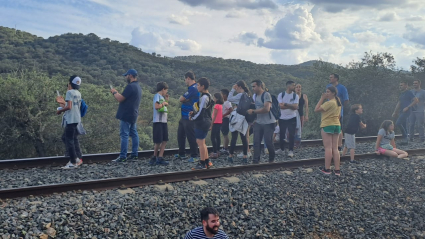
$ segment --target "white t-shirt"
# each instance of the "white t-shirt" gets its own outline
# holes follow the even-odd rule
[[[228,113],[228,110],[232,108],[232,104],[228,101],[225,101],[222,106],[222,110],[223,116],[227,111]],[[225,117],[223,118],[230,118],[230,114]]]
[[[279,103],[296,104],[300,103],[299,102],[299,96],[294,92],[293,92],[290,94],[289,95],[286,91],[282,100],[282,93],[279,94],[277,98]],[[281,115],[280,119],[282,119],[286,120],[291,119],[297,116],[296,113],[297,110],[287,109],[280,109],[281,113]],[[295,100],[294,97],[294,93],[295,95]]]

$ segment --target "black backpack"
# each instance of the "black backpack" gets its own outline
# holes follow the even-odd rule
[[[252,98],[247,95],[249,94],[246,93],[242,94],[242,95],[238,105],[237,106],[236,112],[241,115],[245,116],[245,118],[247,121],[248,122],[252,122],[255,120],[256,116],[255,114],[249,114],[246,112],[250,109],[255,109],[255,104]]]
[[[269,112],[270,119],[271,117],[270,113],[271,114],[273,114],[276,120],[280,119],[281,115],[281,113],[279,103],[275,95],[270,94],[272,99],[272,105]],[[264,105],[264,94],[267,92],[263,92],[263,93],[261,97],[262,102]]]

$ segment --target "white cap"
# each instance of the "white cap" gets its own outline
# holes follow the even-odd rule
[[[76,85],[80,85],[81,83],[81,78],[79,78],[78,76],[76,77],[72,80],[72,83]]]

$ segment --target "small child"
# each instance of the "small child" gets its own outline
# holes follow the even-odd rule
[[[219,157],[219,152],[220,148],[221,140],[220,130],[223,122],[223,109],[222,111],[224,101],[221,93],[215,93],[214,95],[215,101],[214,99],[215,104],[212,117],[212,124],[210,128],[211,134],[211,139],[213,147],[213,152],[210,157],[211,159],[215,159]]]
[[[201,96],[199,101],[195,103],[194,108],[197,112],[193,111],[189,113],[189,119],[194,121],[195,135],[196,141],[198,145],[200,153],[200,161],[194,169],[208,169],[213,166],[208,157],[208,152],[205,140],[207,136],[212,121],[212,117],[211,115],[214,102],[211,95],[208,91],[209,86],[210,82],[208,78],[203,77],[198,80],[197,85],[198,92],[200,92]]]
[[[345,144],[342,154],[343,157],[347,152],[349,148],[350,150],[350,162],[353,163],[357,163],[357,161],[354,161],[355,150],[356,146],[355,139],[355,134],[358,132],[359,128],[363,128],[362,129],[366,128],[366,124],[364,124],[361,120],[360,115],[363,114],[363,110],[361,105],[359,104],[355,104],[351,106],[351,114],[346,128],[344,132]]]
[[[167,108],[168,104],[168,97],[167,93],[168,91],[168,87],[167,83],[163,82],[159,82],[156,88],[157,94],[154,95],[153,100],[153,132],[154,152],[154,156],[150,159],[149,165],[168,165],[169,163],[164,160],[163,156],[166,145],[169,139],[168,138],[167,114],[168,110]],[[159,155],[157,154],[159,149]]]
[[[227,99],[227,98],[229,94],[229,90],[225,89],[222,89],[221,91],[223,98],[224,104],[223,102],[222,108],[223,112],[222,113],[222,122],[221,131],[223,135],[224,142],[223,143],[223,149],[219,151],[222,154],[227,155],[229,154],[228,150],[229,140],[228,133],[229,135],[229,123],[230,115],[233,110],[232,105]]]
[[[400,159],[408,157],[408,153],[402,150],[396,148],[395,139],[394,141],[395,136],[394,131],[394,123],[390,120],[385,120],[381,125],[380,129],[378,132],[378,134],[375,148],[376,148],[375,152],[378,156],[379,155],[381,154],[386,156],[400,158]]]

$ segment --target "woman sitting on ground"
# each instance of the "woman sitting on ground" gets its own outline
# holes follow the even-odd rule
[[[376,144],[375,148],[376,148],[375,152],[377,155],[381,155],[381,154],[386,156],[400,158],[400,159],[408,157],[408,153],[402,150],[396,148],[395,139],[394,127],[394,123],[390,120],[385,120],[381,125],[380,129],[378,133]]]

